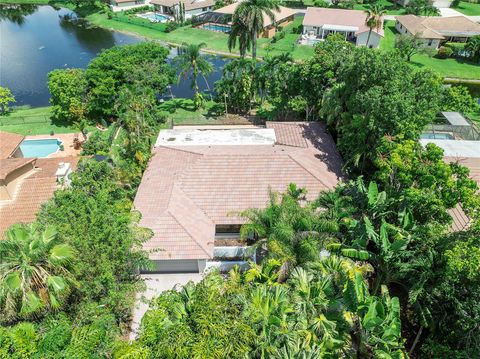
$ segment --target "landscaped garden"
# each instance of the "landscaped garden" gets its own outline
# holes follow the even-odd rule
[[[468,16],[480,16],[480,3],[476,3],[464,1],[460,1],[458,6],[454,7],[454,9]]]
[[[429,54],[419,53],[413,55],[410,64],[420,68],[429,68],[435,71],[442,76],[445,77],[468,79],[478,79],[480,75],[479,65],[465,59],[453,58],[440,59]],[[381,49],[393,52],[395,44],[395,35],[399,33],[395,29],[395,21],[385,21],[385,35],[380,44]]]
[[[65,133],[78,132],[79,130],[76,126],[65,122],[52,120],[52,116],[51,107],[42,107],[36,108],[20,107],[15,109],[11,112],[5,115],[0,115],[0,131],[10,132],[25,135],[32,135],[49,134],[53,131],[55,133]]]

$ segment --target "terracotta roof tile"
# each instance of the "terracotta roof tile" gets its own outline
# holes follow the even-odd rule
[[[0,131],[0,159],[4,159],[9,157],[15,150],[25,137],[22,135]]]
[[[65,158],[51,158],[37,159],[35,163],[35,170],[25,178],[22,179],[18,186],[15,196],[12,200],[8,200],[0,201],[0,237],[3,237],[4,231],[13,224],[20,223],[28,223],[36,220],[36,215],[42,204],[46,202],[53,194],[57,187],[57,185],[55,173],[60,162],[70,162],[73,168],[77,166],[78,157],[67,157]]]
[[[35,158],[8,158],[6,159],[0,159],[0,180],[5,180],[8,175],[12,172],[30,163],[35,162]]]
[[[245,219],[239,217],[239,212],[252,208],[266,207],[269,199],[268,190],[283,192],[289,183],[293,182],[309,190],[307,197],[311,199],[315,198],[321,190],[332,188],[340,179],[342,162],[325,127],[317,123],[308,124],[302,123],[269,123],[267,127],[274,128],[280,141],[288,145],[187,146],[165,147],[157,147],[140,185],[134,202],[135,208],[143,214],[140,224],[153,230],[154,236],[145,246],[146,250],[163,249],[149,255],[153,259],[203,259],[212,257],[216,224],[243,224]]]

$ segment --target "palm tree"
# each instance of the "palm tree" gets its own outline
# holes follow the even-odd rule
[[[39,313],[47,309],[58,309],[61,305],[62,301],[76,282],[72,273],[73,260],[75,256],[74,251],[70,246],[61,242],[54,227],[47,227],[43,232],[35,225],[18,225],[9,229],[6,234],[6,239],[0,242],[0,310],[4,313],[7,320]]]
[[[249,30],[252,46],[252,58],[255,59],[256,55],[257,39],[259,32],[263,30],[264,26],[264,15],[266,15],[270,18],[272,22],[275,22],[275,18],[274,11],[279,11],[280,8],[276,0],[245,0],[238,6],[234,13],[234,18],[241,18],[245,25],[245,31]]]
[[[249,28],[243,18],[238,16],[234,14],[230,34],[229,32],[228,44],[229,52],[236,47],[237,39],[238,38],[239,49],[241,58],[245,58],[246,52],[250,50],[252,43],[252,39]]]
[[[383,24],[383,15],[387,12],[376,4],[371,6],[367,10],[366,24],[369,28],[369,31],[366,44],[367,48],[369,46],[369,42],[371,34],[373,29],[379,30]]]
[[[205,43],[197,44],[199,45],[183,43],[179,56],[177,56],[178,66],[180,71],[178,81],[180,82],[181,78],[186,79],[191,73],[191,87],[195,92],[195,97],[199,92],[199,90],[197,81],[197,77],[201,74],[204,78],[213,71],[213,67],[211,63],[202,56],[200,52],[202,48],[206,47]]]

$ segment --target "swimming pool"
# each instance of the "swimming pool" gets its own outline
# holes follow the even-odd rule
[[[200,28],[213,31],[228,33],[231,31],[231,27],[229,25],[215,24],[211,23],[201,24]]]
[[[450,140],[454,140],[455,138],[454,136],[448,133],[433,133],[427,132],[429,133],[422,133],[420,136],[421,139],[433,139]]]
[[[20,149],[24,157],[28,158],[33,157],[44,158],[58,151],[60,146],[63,142],[58,139],[53,139],[23,140],[20,145]]]
[[[170,18],[169,16],[157,13],[144,13],[146,14],[141,14],[137,16],[150,20],[152,22],[162,22],[162,23],[167,21],[171,19]]]

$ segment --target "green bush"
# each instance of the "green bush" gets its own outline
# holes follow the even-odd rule
[[[89,138],[83,145],[82,155],[93,155],[97,154],[104,155],[108,154],[110,146],[109,139],[107,133],[104,133],[97,131],[92,134]]]
[[[175,30],[180,26],[177,22],[171,21],[172,22],[168,22],[166,27],[165,30],[166,33],[169,33]]]
[[[436,57],[440,59],[445,59],[451,57],[453,54],[453,50],[449,47],[445,47],[443,46],[438,49],[438,51]]]

